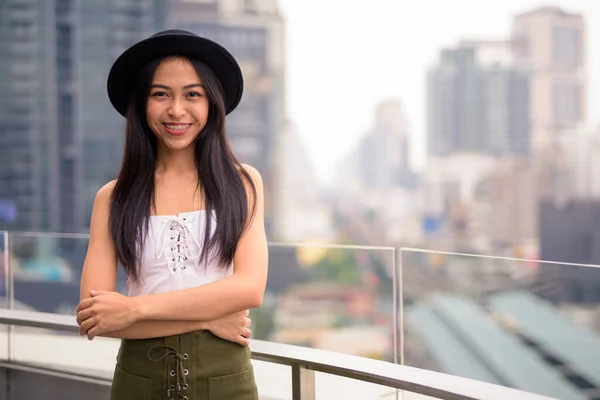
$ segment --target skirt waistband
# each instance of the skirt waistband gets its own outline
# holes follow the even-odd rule
[[[194,390],[207,391],[210,378],[220,377],[238,374],[251,369],[251,353],[249,348],[217,337],[209,331],[198,331],[184,334],[160,338],[146,339],[122,339],[117,359],[117,367],[128,374],[151,379],[162,387],[163,392],[168,398],[183,399],[188,392],[188,387],[193,386]]]

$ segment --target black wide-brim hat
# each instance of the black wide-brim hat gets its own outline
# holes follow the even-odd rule
[[[158,33],[133,45],[117,58],[108,75],[107,87],[109,99],[114,107],[121,115],[126,116],[129,103],[138,71],[151,61],[158,58],[174,55],[182,56],[200,61],[207,65],[213,72],[223,88],[226,114],[228,114],[235,109],[241,100],[243,91],[243,79],[240,67],[234,57],[222,46],[210,40],[184,30],[167,30]]]

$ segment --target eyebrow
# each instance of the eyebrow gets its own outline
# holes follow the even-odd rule
[[[152,88],[160,88],[168,90],[171,90],[172,88],[168,86],[160,84],[153,84],[149,87]],[[204,88],[204,86],[200,83],[192,83],[194,84],[190,84],[183,87],[183,89],[188,89],[196,87],[200,87]]]

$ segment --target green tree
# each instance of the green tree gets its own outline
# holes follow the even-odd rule
[[[359,285],[361,281],[360,276],[361,275],[355,262],[352,251],[347,249],[329,249],[322,258],[309,269],[309,279],[314,282],[333,282],[348,285]]]

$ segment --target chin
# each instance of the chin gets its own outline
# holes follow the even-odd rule
[[[164,141],[166,147],[172,150],[183,150],[188,148],[194,145],[194,140],[176,141],[171,141]]]
[[[182,150],[194,145],[196,139],[198,135],[193,135],[187,134],[183,136],[178,136],[180,137],[173,136],[166,132],[162,132],[159,136],[165,147],[171,150]]]

